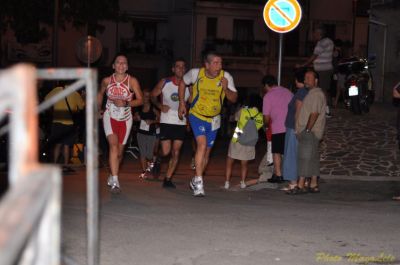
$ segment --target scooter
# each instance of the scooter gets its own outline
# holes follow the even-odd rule
[[[346,76],[345,81],[345,100],[346,106],[350,109],[356,114],[368,113],[370,109],[370,105],[374,102],[374,97],[375,95],[373,87],[372,77],[371,73],[369,69],[370,64],[369,64],[367,59],[363,58],[350,58],[345,60],[338,64],[338,70],[340,74],[344,74]]]

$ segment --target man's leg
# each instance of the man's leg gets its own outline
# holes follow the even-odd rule
[[[165,157],[169,155],[171,151],[171,145],[172,141],[168,139],[169,140],[165,139],[167,140],[161,140],[161,156],[164,157]]]
[[[196,171],[195,169],[196,175],[197,176],[203,176],[203,174],[206,162],[205,159],[207,151],[207,140],[205,135],[201,135],[197,137],[196,138],[196,143],[197,147],[196,148],[195,159]]]
[[[219,130],[212,130],[211,122],[204,121],[198,118],[193,115],[189,115],[189,119],[196,141],[197,148],[196,149],[195,159],[196,169],[195,168],[196,173],[195,177],[190,181],[190,186],[194,192],[194,196],[204,196],[203,177],[204,171],[208,163],[209,156],[217,134]]]
[[[272,149],[273,157],[274,169],[274,173],[270,179],[268,179],[269,182],[274,183],[279,183],[283,182],[282,169],[282,154],[284,153],[285,139],[285,133],[278,133],[276,134],[272,134]]]
[[[163,182],[163,187],[168,188],[176,188],[175,184],[171,180],[177,166],[179,158],[181,146],[182,146],[183,142],[182,140],[176,140],[172,141],[172,150],[170,159],[168,165],[166,176]]]
[[[175,171],[179,158],[180,152],[181,146],[182,148],[183,141],[179,140],[174,140],[172,146],[172,151],[166,176],[167,179],[171,179],[173,174]]]
[[[281,168],[282,164],[282,155],[279,153],[273,153],[274,172],[276,176],[281,177],[282,177],[282,172]]]

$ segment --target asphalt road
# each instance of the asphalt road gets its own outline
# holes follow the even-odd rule
[[[216,151],[207,172],[205,179],[206,196],[202,198],[193,197],[188,187],[188,181],[193,172],[189,167],[190,153],[185,152],[175,180],[177,184],[177,190],[168,190],[161,188],[161,182],[140,180],[138,162],[126,159],[121,176],[122,193],[118,195],[111,194],[105,185],[107,170],[101,168],[100,175],[101,190],[100,217],[100,239],[101,264],[168,264],[173,265],[238,264],[283,264],[307,265],[312,264],[355,264],[363,259],[384,257],[379,261],[394,261],[389,264],[400,264],[400,202],[391,201],[392,195],[400,191],[400,181],[365,181],[322,179],[321,193],[290,196],[276,189],[261,185],[242,190],[226,191],[221,188],[223,184],[224,158]],[[79,264],[86,264],[85,181],[83,171],[75,174],[64,176],[63,216],[62,234],[63,254]],[[350,252],[360,256],[350,259],[346,257]],[[252,163],[250,175],[255,173],[256,163]],[[238,176],[234,176],[233,183],[239,183]]]

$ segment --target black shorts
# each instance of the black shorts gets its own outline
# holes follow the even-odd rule
[[[161,123],[160,126],[160,139],[161,141],[168,140],[184,140],[186,132],[186,125],[182,125],[168,124]]]
[[[61,144],[71,146],[73,146],[74,143],[77,135],[77,131],[75,129],[74,125],[67,125],[59,123],[53,123],[52,125],[50,138],[49,139],[50,144]]]
[[[284,154],[285,138],[285,133],[279,133],[277,134],[272,134],[272,153],[283,154]]]

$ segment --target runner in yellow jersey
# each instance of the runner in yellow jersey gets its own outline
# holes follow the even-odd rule
[[[191,104],[189,110],[189,121],[196,139],[197,147],[195,156],[196,174],[190,181],[190,186],[194,192],[194,196],[204,196],[203,177],[203,172],[207,165],[210,153],[220,126],[221,119],[220,114],[225,97],[232,102],[236,102],[237,98],[237,91],[234,84],[232,76],[227,72],[222,69],[222,60],[221,56],[214,52],[207,52],[204,58],[204,67],[192,69],[184,75],[183,80],[179,86],[179,116],[181,120],[187,114],[184,97],[186,85],[192,85],[192,93]]]

